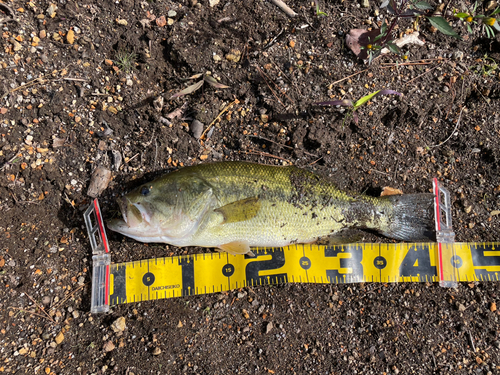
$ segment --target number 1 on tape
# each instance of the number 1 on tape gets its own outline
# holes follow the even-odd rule
[[[456,250],[454,244],[455,235],[452,227],[451,202],[449,192],[439,184],[438,180],[434,177],[433,182],[433,189],[435,196],[435,200],[434,204],[435,212],[436,239],[437,243],[437,259],[439,283],[441,287],[457,287],[458,283],[458,269],[455,263],[457,259],[456,254]]]

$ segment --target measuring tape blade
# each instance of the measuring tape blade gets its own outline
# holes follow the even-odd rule
[[[109,286],[109,301],[110,305],[221,292],[251,286],[290,283],[331,283],[335,284],[367,282],[391,283],[396,282],[440,282],[438,258],[454,267],[457,281],[499,281],[500,271],[500,243],[455,243],[442,245],[454,247],[444,252],[448,257],[437,258],[438,243],[412,243],[390,244],[358,243],[338,246],[302,245],[294,245],[282,248],[253,249],[255,257],[222,253],[210,253],[159,258],[110,265]]]

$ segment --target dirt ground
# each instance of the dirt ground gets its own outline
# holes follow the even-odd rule
[[[456,241],[500,241],[500,36],[488,40],[478,25],[470,35],[461,23],[454,21],[462,41],[432,31],[424,20],[420,21],[420,38],[426,45],[404,47],[409,59],[386,55],[367,66],[346,47],[345,36],[352,28],[368,27],[388,16],[376,0],[363,7],[356,1],[319,1],[326,17],[317,16],[311,1],[286,1],[298,16],[291,18],[269,1],[186,0],[50,1],[0,1],[1,36],[0,47],[0,372],[20,374],[429,374],[494,374],[500,372],[499,292],[497,283],[461,283],[457,289],[444,289],[435,284],[286,285],[246,288],[232,292],[123,305],[104,315],[90,315],[91,252],[82,215],[92,199],[86,194],[96,166],[110,168],[113,179],[99,198],[105,218],[117,215],[117,195],[166,171],[203,162],[242,160],[274,165],[297,165],[331,177],[340,188],[377,195],[385,185],[410,193],[430,191],[432,177],[437,177],[451,190]],[[113,263],[212,250],[143,244],[108,231]],[[404,96],[380,96],[358,110],[358,125],[339,108],[314,106],[315,101],[357,98],[383,88],[400,91]],[[186,78],[208,71],[226,90],[205,83],[198,91],[172,100],[171,96],[195,82]],[[471,4],[467,1],[449,1],[447,9]],[[413,26],[409,21],[399,24],[398,35]],[[385,241],[381,237],[367,236],[364,241]],[[112,324],[123,317],[126,325]]]

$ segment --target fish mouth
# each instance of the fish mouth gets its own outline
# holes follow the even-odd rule
[[[124,196],[117,200],[119,206],[122,214],[123,220],[131,229],[145,223],[150,225],[151,219],[151,215],[145,206],[139,202],[133,203],[125,196]]]

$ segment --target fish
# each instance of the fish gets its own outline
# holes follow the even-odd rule
[[[294,166],[274,166],[238,161],[225,161],[185,167],[161,176],[153,181],[144,184],[117,199],[123,218],[110,220],[107,224],[109,229],[144,243],[165,243],[179,247],[194,246],[213,248],[233,254],[252,254],[251,247],[282,247],[292,244],[313,243],[326,239],[341,239],[345,230],[358,229],[375,231],[391,239],[414,242],[431,240],[434,235],[433,224],[433,194],[423,193],[374,197],[340,190],[327,178]]]

